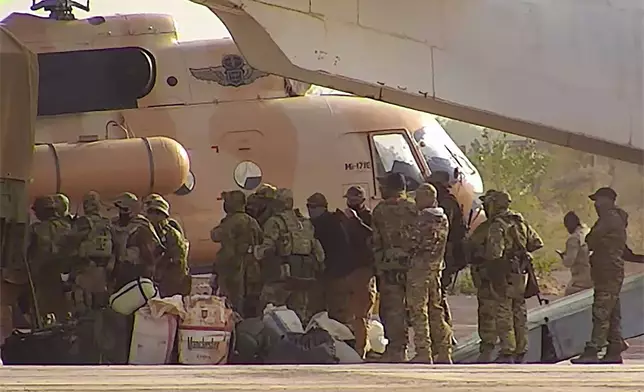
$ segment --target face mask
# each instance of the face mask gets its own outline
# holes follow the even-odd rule
[[[310,218],[314,218],[318,217],[323,214],[326,210],[324,207],[307,207],[309,215]]]

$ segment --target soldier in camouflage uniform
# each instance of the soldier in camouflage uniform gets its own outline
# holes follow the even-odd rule
[[[386,335],[389,341],[386,351],[382,358],[382,362],[402,362],[406,361],[408,337],[405,295],[407,273],[411,264],[411,257],[414,245],[412,239],[418,214],[416,208],[415,203],[407,198],[405,178],[401,174],[392,173],[383,179],[379,179],[383,200],[374,208],[372,218],[373,240],[373,250],[380,294],[380,305],[379,314],[384,326]]]
[[[255,219],[245,212],[246,204],[246,197],[243,192],[237,190],[229,192],[223,192],[221,196],[224,202],[224,210],[226,214],[218,226],[211,230],[211,240],[222,245],[215,258],[214,271],[217,275],[218,285],[223,295],[227,297],[236,311],[245,317],[253,317],[258,315],[257,303],[261,287],[257,287],[259,282],[246,279],[249,275],[257,277],[260,272],[251,270],[258,268],[257,262],[254,258],[252,252],[254,246],[260,244],[262,237],[261,228]]]
[[[41,318],[53,313],[58,321],[64,321],[67,316],[67,306],[60,274],[63,272],[61,244],[71,229],[70,225],[64,220],[57,217],[57,207],[53,196],[38,197],[34,202],[32,208],[36,217],[40,221],[31,224],[29,228],[28,245],[28,258],[33,279],[37,304]]]
[[[416,230],[413,235],[414,249],[406,281],[406,298],[411,325],[414,330],[414,340],[416,352],[413,362],[432,363],[434,353],[437,363],[451,363],[451,331],[444,317],[444,310],[441,305],[441,295],[440,278],[441,270],[444,266],[444,256],[449,228],[447,218],[442,208],[438,207],[436,198],[437,194],[436,189],[431,184],[422,184],[415,192],[416,205],[419,211],[416,223]],[[432,339],[438,340],[434,346],[438,350],[432,353]]]
[[[157,235],[165,249],[163,256],[158,262],[155,269],[155,280],[158,284],[161,297],[170,297],[176,295],[189,295],[191,288],[191,279],[188,264],[188,246],[182,234],[174,227],[169,223],[170,211],[170,205],[165,199],[159,196],[147,203],[145,212],[146,216],[153,226]]]
[[[117,290],[125,284],[139,277],[154,278],[156,265],[164,252],[164,248],[151,223],[147,218],[139,213],[141,208],[138,198],[134,194],[127,192],[120,195],[113,204],[120,210],[118,216],[112,220],[114,253],[116,260],[113,277],[109,283],[111,290]]]
[[[72,273],[74,285],[72,302],[76,312],[83,312],[87,310],[99,308],[107,304],[107,281],[108,269],[114,267],[113,240],[111,223],[109,219],[101,215],[101,203],[99,194],[91,190],[82,198],[83,216],[75,219],[72,226],[72,230],[79,235],[85,234],[78,247]]]
[[[587,344],[584,353],[577,359],[571,362],[582,364],[599,362],[598,353],[602,348],[608,345],[606,353],[600,362],[607,363],[622,363],[621,353],[629,347],[622,338],[620,303],[619,297],[624,279],[624,262],[621,258],[626,247],[628,218],[628,214],[614,204],[618,194],[611,188],[606,187],[600,189],[588,197],[594,201],[598,217],[597,221],[586,238],[589,249],[593,252],[590,258],[591,272],[594,288],[594,298],[592,310],[593,327],[590,340]]]
[[[275,213],[275,200],[277,192],[277,188],[269,184],[265,183],[258,187],[255,193],[251,194],[248,198],[246,206],[246,212],[251,216],[256,219],[261,228],[271,216]]]
[[[526,280],[526,274],[531,258],[530,253],[544,246],[541,239],[520,214],[509,210],[510,196],[505,192],[494,192],[486,195],[484,203],[489,222],[483,257],[482,271],[489,281],[492,295],[497,299],[496,318],[496,331],[501,343],[499,362],[506,363],[522,362],[528,347],[527,311],[525,298]]]
[[[314,227],[309,219],[298,217],[293,209],[293,195],[290,189],[279,188],[276,197],[275,214],[268,219],[263,228],[264,236],[262,244],[255,247],[255,256],[260,262],[264,284],[260,300],[262,309],[269,303],[279,306],[286,305],[296,313],[302,322],[306,324],[312,315],[309,305],[309,291],[314,285],[323,270],[325,254],[321,245],[314,235]]]
[[[145,197],[143,201],[143,211],[147,211],[147,206],[154,200],[166,200],[161,195],[156,193],[152,193]],[[185,241],[187,240],[184,229],[177,220],[172,217],[168,217],[167,220],[168,224],[174,228],[183,236]]]

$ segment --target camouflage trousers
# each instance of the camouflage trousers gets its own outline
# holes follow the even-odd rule
[[[496,327],[496,317],[498,305],[498,301],[494,295],[490,281],[485,276],[480,266],[471,266],[471,272],[472,280],[477,292],[478,334],[481,340],[479,349],[481,353],[490,352],[494,349],[498,338]]]
[[[310,294],[308,290],[290,290],[286,288],[286,284],[282,282],[272,282],[264,284],[260,296],[260,309],[264,309],[269,303],[278,306],[286,306],[297,314],[297,315],[305,328],[312,316],[309,301]]]
[[[346,276],[338,278],[330,279],[325,282],[324,295],[329,317],[342,323],[350,327],[356,337],[355,349],[359,355],[364,356],[367,342],[367,331],[368,321],[371,315],[375,300],[375,292],[371,290],[371,283],[374,278],[372,268],[367,267],[357,269]]]
[[[380,295],[380,304],[379,315],[385,330],[385,335],[389,341],[385,355],[392,360],[400,362],[404,361],[408,343],[408,330],[406,300],[406,271],[378,271],[378,287]]]
[[[616,346],[621,347],[622,343],[621,322],[621,305],[619,296],[623,282],[624,276],[623,272],[616,274],[612,273],[604,274],[600,277],[594,278],[595,283],[594,299],[592,307],[592,315],[593,327],[590,340],[587,344],[588,348],[592,348],[600,351],[607,343],[611,346]]]
[[[245,293],[244,286],[244,281],[242,273],[241,272],[217,274],[217,284],[221,295],[227,298],[235,311],[243,315]]]
[[[407,274],[406,285],[406,299],[410,324],[414,331],[414,345],[418,353],[427,352],[432,359],[432,349],[436,350],[435,355],[443,360],[447,360],[451,355],[451,331],[444,317],[444,310],[441,305],[442,299],[439,270],[430,268],[426,263],[414,262]]]

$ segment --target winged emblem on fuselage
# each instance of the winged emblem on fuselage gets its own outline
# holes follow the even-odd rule
[[[223,55],[220,66],[200,68],[189,68],[190,73],[197,79],[209,82],[215,82],[226,87],[239,87],[243,85],[248,85],[252,83],[256,80],[262,77],[268,76],[268,73],[257,70],[247,64],[242,56],[234,54]]]

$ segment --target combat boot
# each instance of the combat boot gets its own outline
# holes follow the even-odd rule
[[[622,342],[617,344],[610,344],[607,348],[606,353],[600,362],[603,364],[623,364],[622,352],[626,351],[630,347],[626,342],[622,340]]]
[[[514,363],[516,364],[520,364],[524,363],[525,355],[525,353],[520,353],[522,354],[515,354],[514,359]]]
[[[480,364],[484,364],[491,363],[493,362],[494,346],[490,347],[486,346],[482,347],[479,355],[476,362]]]
[[[379,362],[386,363],[402,363],[407,360],[406,349],[391,349],[388,347],[385,352],[380,358]]]
[[[420,348],[416,350],[416,354],[415,355],[410,361],[412,363],[428,364],[432,364],[433,363],[432,359],[432,355],[430,351],[426,348]]]
[[[598,350],[595,348],[586,347],[586,348],[580,357],[571,360],[571,364],[595,364],[599,363]]]
[[[434,364],[453,364],[452,357],[451,359],[451,354],[448,352],[443,352],[439,351],[434,357],[434,361],[433,359]]]
[[[496,362],[496,363],[505,364],[514,364],[514,356],[510,354],[500,354],[497,359]]]

